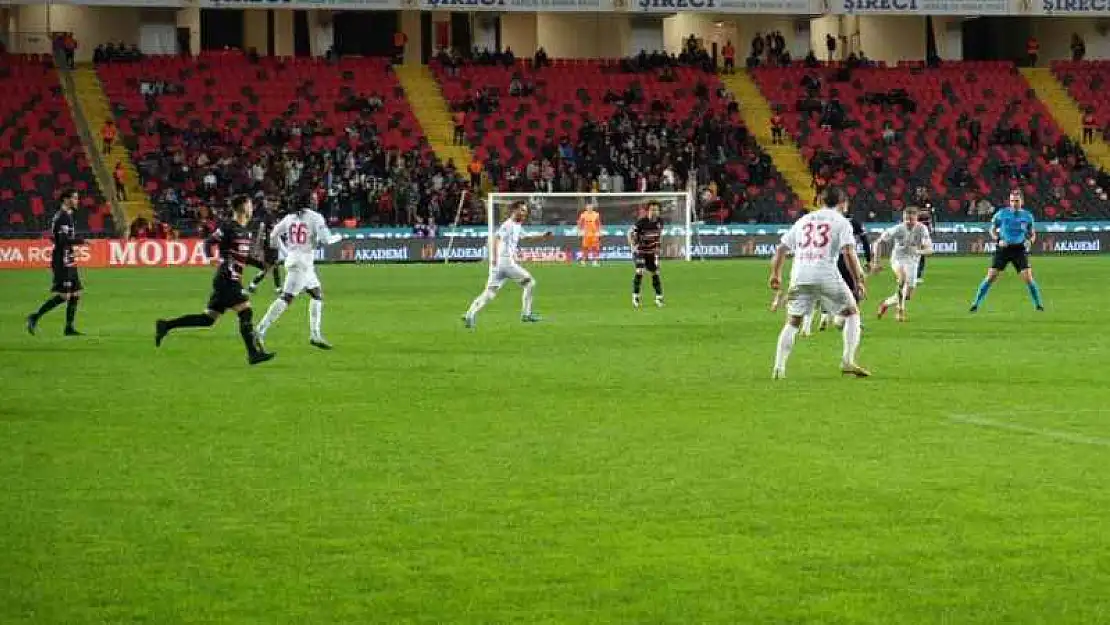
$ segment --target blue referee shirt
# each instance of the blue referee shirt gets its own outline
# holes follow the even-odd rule
[[[1005,207],[997,210],[992,220],[992,224],[998,231],[1001,242],[1005,245],[1023,245],[1028,237],[1033,233],[1035,221],[1033,215],[1025,209],[1014,209],[1010,207]]]

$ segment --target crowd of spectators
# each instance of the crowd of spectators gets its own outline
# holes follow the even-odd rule
[[[415,150],[405,153],[383,146],[373,125],[358,121],[347,127],[334,150],[314,150],[308,142],[294,139],[326,130],[310,126],[276,126],[269,129],[261,145],[246,147],[219,132],[185,130],[176,134],[176,142],[167,134],[164,148],[139,162],[139,170],[144,179],[165,181],[155,201],[159,219],[176,224],[181,231],[202,234],[213,225],[213,207],[222,207],[231,196],[244,192],[259,199],[281,199],[298,190],[312,190],[316,209],[335,224],[376,226],[450,223],[455,219],[463,189],[469,189],[469,182],[450,160],[443,164],[426,150]],[[482,215],[472,201],[465,204],[460,217],[464,222]]]
[[[116,43],[109,43],[98,45],[95,49],[93,55],[93,60],[94,64],[128,62],[135,62],[143,60],[144,56],[137,46],[133,44],[129,46],[122,42]]]
[[[548,136],[535,159],[511,168],[496,153],[470,171],[460,171],[452,161],[439,162],[426,147],[406,153],[383,146],[373,125],[359,121],[344,129],[325,128],[317,124],[274,123],[254,146],[241,145],[230,133],[216,129],[176,128],[149,115],[143,117],[136,131],[159,137],[162,148],[140,159],[137,166],[144,181],[160,181],[155,200],[158,222],[137,225],[132,235],[153,237],[174,233],[203,234],[214,226],[214,210],[236,193],[249,193],[258,199],[282,197],[294,189],[313,189],[317,207],[333,224],[412,227],[418,236],[427,236],[446,223],[483,223],[485,216],[480,200],[483,180],[487,190],[538,192],[609,192],[685,190],[691,178],[700,182],[706,208],[717,221],[771,219],[746,208],[747,185],[763,185],[772,174],[772,165],[735,114],[738,106],[733,102],[724,113],[709,107],[709,87],[703,82],[694,89],[699,102],[694,114],[679,124],[667,121],[665,103],[637,107],[636,92],[609,94],[618,109],[609,120],[585,119],[577,133]],[[678,65],[712,70],[712,61],[693,39],[682,54],[642,53],[624,60],[615,71],[665,73]],[[498,52],[475,50],[469,59],[443,53],[439,60],[457,64],[468,63],[516,65],[516,56],[508,49]],[[382,105],[380,95],[352,95],[344,105],[353,110],[371,110]],[[497,93],[480,93],[464,106],[486,113],[497,107]],[[340,139],[334,150],[310,150],[312,135],[339,133]],[[516,93],[526,95],[538,88],[525,72],[515,79]],[[536,67],[550,62],[541,48],[532,59]]]
[[[715,70],[712,58],[696,38],[689,37],[679,55],[644,51],[615,63],[608,71],[630,74],[652,73],[660,82],[677,81],[675,70],[683,66],[706,72],[706,78],[693,84],[690,96],[698,101],[691,114],[679,122],[669,118],[669,103],[657,100],[646,103],[641,89],[635,81],[626,90],[606,92],[602,99],[616,110],[607,120],[583,117],[576,132],[547,131],[533,158],[521,162],[493,149],[483,166],[494,189],[515,192],[612,192],[685,191],[694,180],[699,186],[707,218],[723,221],[783,218],[748,204],[748,186],[760,187],[769,182],[774,171],[769,156],[762,151],[743,123],[734,97],[708,77]],[[443,50],[437,58],[449,75],[467,63],[520,67],[511,49],[503,52],[474,49],[468,58]],[[543,96],[544,86],[532,73],[550,63],[541,47],[532,59],[531,67],[514,71],[509,86],[510,96]],[[486,115],[500,107],[498,92],[479,88],[462,100],[450,103],[457,113],[470,112]],[[726,100],[725,108],[711,106],[711,97]],[[463,135],[462,121],[456,121],[456,141]]]

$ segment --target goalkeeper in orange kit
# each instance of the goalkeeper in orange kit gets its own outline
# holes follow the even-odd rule
[[[590,201],[580,215],[577,223],[578,231],[582,238],[581,255],[580,263],[584,265],[590,260],[594,266],[598,266],[601,255],[601,246],[600,242],[601,230],[601,217],[594,204]]]

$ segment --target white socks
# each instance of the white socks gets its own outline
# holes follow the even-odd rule
[[[266,333],[269,327],[273,325],[287,309],[288,305],[284,299],[279,298],[272,303],[257,328],[257,332],[261,338]],[[309,304],[309,314],[310,338],[314,340],[322,338],[321,331],[323,300],[310,299]]]
[[[775,362],[775,370],[785,372],[786,364],[795,341],[799,328],[787,323],[783,328],[778,339]]]
[[[532,314],[533,291],[535,286],[535,281],[531,280],[527,284],[523,286],[522,299],[522,315],[527,316]]]
[[[897,293],[885,299],[883,303],[886,307],[894,306],[898,305],[900,297]]]
[[[496,295],[496,291],[491,291],[487,289],[482,292],[472,303],[467,313],[468,316],[474,316],[484,308],[489,302],[493,300]]]
[[[257,328],[257,333],[260,337],[264,335],[268,329],[285,311],[288,305],[286,301],[279,297],[270,306]]]
[[[846,317],[843,332],[843,353],[842,360],[844,365],[855,364],[856,353],[860,344],[861,326],[860,314],[854,314]]]
[[[309,303],[309,312],[310,338],[313,340],[322,339],[321,331],[323,300],[311,299]]]

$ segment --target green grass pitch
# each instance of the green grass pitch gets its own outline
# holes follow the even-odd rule
[[[839,376],[840,337],[833,330],[797,343],[787,381],[769,380],[781,315],[767,312],[766,262],[670,263],[664,268],[668,308],[630,309],[631,267],[536,266],[538,326],[518,323],[519,289],[509,284],[469,333],[458,318],[486,280],[483,266],[323,266],[325,332],[337,350],[323,353],[307,345],[307,303],[298,300],[268,335],[275,362],[248,368],[232,317],[210,330],[176,333],[157,351],[151,338],[155,318],[200,311],[208,296],[209,270],[88,271],[80,324],[88,338],[63,339],[61,308],[43,320],[38,338],[25,335],[22,318],[43,300],[49,272],[0,272],[4,303],[0,310],[0,623],[98,624],[563,623],[1052,623],[1110,623],[1110,434],[1104,257],[1033,259],[1049,312],[1035,313],[1017,277],[1008,273],[974,317],[966,308],[986,265],[985,258],[933,258],[907,324],[874,320],[876,302],[892,290],[890,271],[872,278],[860,361],[876,374],[866,381]],[[258,296],[256,321],[273,297]]]

